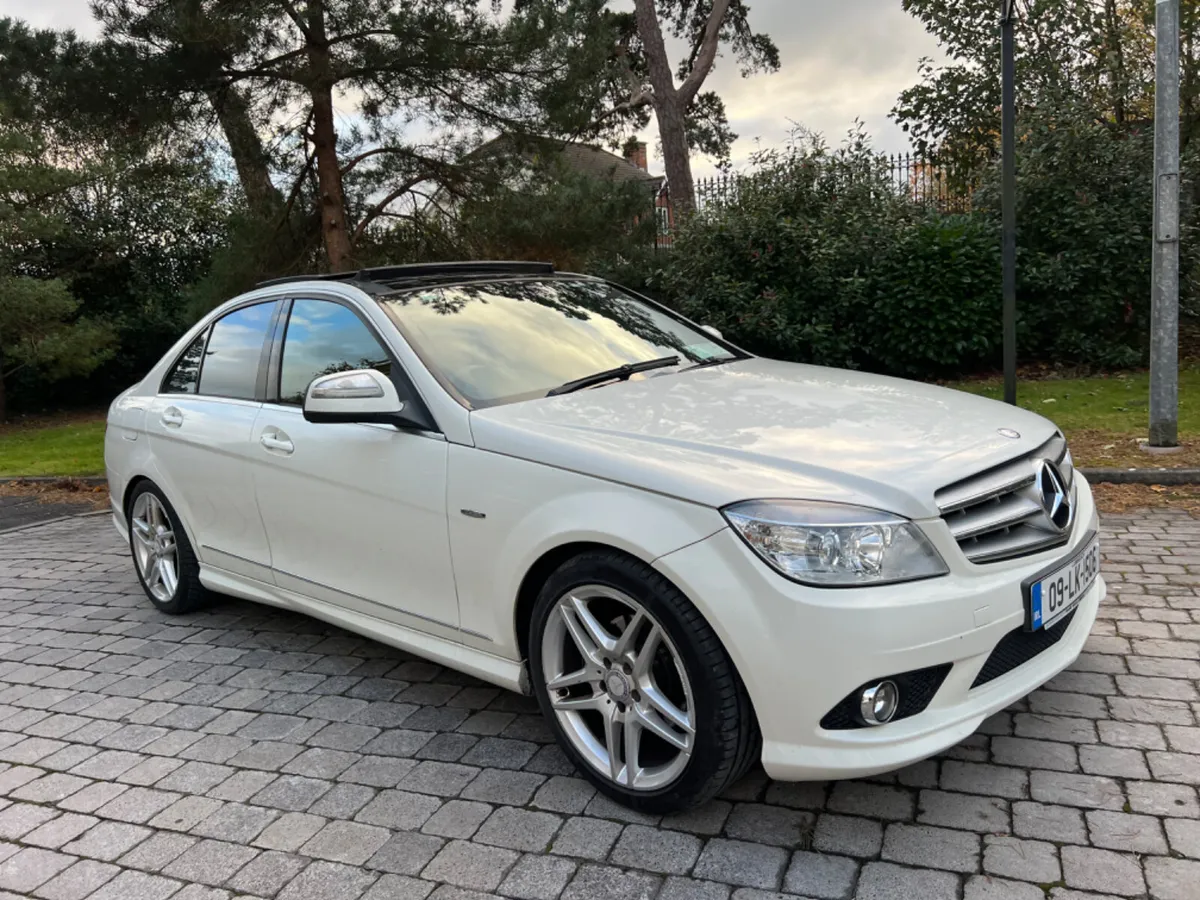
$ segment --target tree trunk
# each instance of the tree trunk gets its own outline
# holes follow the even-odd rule
[[[231,152],[248,206],[256,218],[266,221],[273,219],[284,205],[282,196],[271,180],[268,159],[253,123],[246,98],[233,84],[220,88],[212,88],[207,91],[208,98],[218,118]]]
[[[674,95],[665,102],[657,99],[657,91],[654,105],[662,146],[672,213],[677,216],[686,216],[695,209],[695,191],[690,161],[690,150],[687,137],[684,111]]]
[[[1127,82],[1123,49],[1119,28],[1119,21],[1117,7],[1117,0],[1105,0],[1105,11],[1106,49],[1109,62],[1109,72],[1111,100],[1115,122],[1119,130],[1124,126],[1126,119],[1126,88]]]
[[[5,363],[2,340],[0,340],[0,424],[6,423],[6,390],[4,376],[4,367]]]
[[[342,177],[338,155],[332,93],[334,83],[326,35],[323,2],[311,2],[309,8],[307,43],[311,82],[309,88],[312,101],[314,156],[317,170],[322,234],[332,272],[342,272],[352,268],[352,250],[347,223]]]

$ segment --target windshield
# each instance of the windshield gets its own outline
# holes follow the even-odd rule
[[[712,338],[608,284],[597,281],[547,279],[488,282],[415,290],[377,298],[428,366],[475,409],[542,396],[560,385],[624,365],[679,355],[681,366],[736,357]]]

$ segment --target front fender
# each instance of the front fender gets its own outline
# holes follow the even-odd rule
[[[450,450],[448,505],[449,529],[463,629],[488,639],[487,649],[514,660],[520,656],[515,620],[515,605],[524,577],[544,555],[568,544],[585,543],[607,545],[648,562],[705,538],[726,527],[722,516],[711,508],[506,456],[455,445]]]

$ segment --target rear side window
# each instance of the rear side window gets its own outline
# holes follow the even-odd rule
[[[299,299],[294,301],[286,332],[280,371],[280,403],[301,405],[309,385],[317,377],[342,371],[371,368],[390,375],[391,365],[389,356],[372,332],[351,309],[333,302],[318,300]]]
[[[263,346],[269,330],[275,306],[274,301],[236,309],[213,324],[212,333],[204,352],[199,379],[199,394],[241,399],[254,399]]]
[[[187,348],[165,378],[162,387],[162,393],[177,394],[196,394],[205,343],[210,329],[205,329]]]

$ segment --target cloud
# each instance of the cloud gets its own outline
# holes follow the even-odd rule
[[[757,145],[778,146],[785,141],[793,121],[823,133],[835,145],[858,118],[864,122],[879,149],[890,152],[908,149],[904,134],[887,118],[899,92],[916,81],[918,60],[923,56],[942,57],[937,46],[918,21],[903,11],[899,0],[749,0],[752,27],[771,35],[780,49],[782,65],[779,72],[742,79],[735,60],[726,55],[720,58],[705,87],[723,96],[733,130],[741,136],[733,148],[734,164],[744,164]],[[23,18],[36,27],[73,28],[82,36],[93,37],[99,31],[85,0],[0,0],[0,16]],[[708,160],[696,159],[694,165],[698,177],[714,171]],[[642,136],[654,148],[657,136],[652,125]],[[652,168],[661,173],[661,160],[652,160]],[[630,0],[617,1],[631,7]]]

